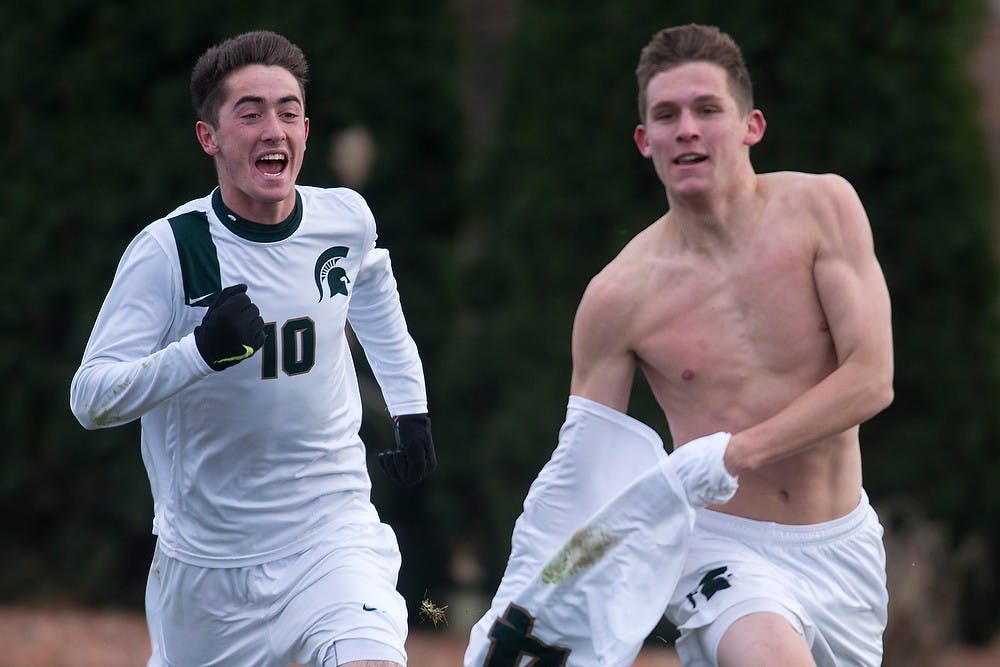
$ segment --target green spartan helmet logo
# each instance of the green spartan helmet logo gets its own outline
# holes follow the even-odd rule
[[[315,264],[314,275],[316,284],[319,294],[319,302],[324,298],[324,282],[329,288],[329,294],[331,298],[336,294],[348,295],[347,286],[350,282],[344,270],[336,265],[339,260],[347,256],[349,248],[341,246],[336,246],[328,249],[320,255]]]

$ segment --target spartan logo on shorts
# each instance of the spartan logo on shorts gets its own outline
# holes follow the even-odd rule
[[[693,609],[697,607],[696,597],[700,594],[707,600],[720,591],[731,587],[729,580],[732,575],[727,572],[728,566],[721,566],[707,572],[700,581],[696,588],[686,596]]]
[[[347,256],[349,248],[341,246],[335,246],[328,249],[321,254],[315,263],[314,274],[316,284],[319,294],[318,302],[324,298],[326,291],[324,287],[328,288],[330,299],[336,294],[348,296],[347,286],[350,282],[343,268],[336,266],[338,262]]]

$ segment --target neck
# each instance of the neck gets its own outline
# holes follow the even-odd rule
[[[758,217],[761,203],[755,174],[748,178],[739,180],[734,187],[724,192],[708,192],[690,196],[680,196],[667,192],[669,211],[667,217],[671,233],[677,234],[682,245],[702,248],[707,251],[714,249],[724,250],[739,243],[745,231],[751,227]]]
[[[296,202],[296,195],[294,189],[288,197],[274,201],[262,200],[249,196],[237,189],[229,187],[224,183],[220,183],[220,192],[224,205],[237,215],[249,221],[261,224],[278,224],[286,220],[294,210]]]

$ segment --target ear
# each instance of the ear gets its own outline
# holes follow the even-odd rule
[[[633,137],[636,145],[642,157],[651,158],[651,151],[646,133],[645,126],[642,124],[638,124],[635,129]]]
[[[304,117],[304,139],[308,139],[309,129],[310,125],[308,117]]]
[[[754,109],[747,115],[747,131],[743,143],[748,147],[758,144],[763,138],[767,124],[763,114],[759,109]]]
[[[195,124],[196,136],[205,153],[211,156],[217,155],[220,150],[215,134],[215,130],[211,125],[206,122],[200,120]]]

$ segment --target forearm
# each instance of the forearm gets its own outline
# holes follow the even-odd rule
[[[117,426],[135,420],[178,392],[211,372],[200,356],[194,343],[193,336],[189,335],[148,356],[131,360],[115,360],[107,356],[96,355],[86,358],[72,380],[70,395],[71,410],[84,428],[93,429]]]
[[[423,367],[415,343],[409,334],[393,336],[389,335],[372,336],[369,332],[363,333],[355,327],[355,332],[358,336],[377,382],[381,390],[390,414],[395,416],[407,414],[427,413],[428,409]]]
[[[773,416],[733,435],[725,456],[725,467],[734,475],[760,468],[808,449],[825,439],[848,430],[872,417],[890,404],[893,396],[891,370],[875,371],[868,365],[845,363],[819,383],[801,395]]]

